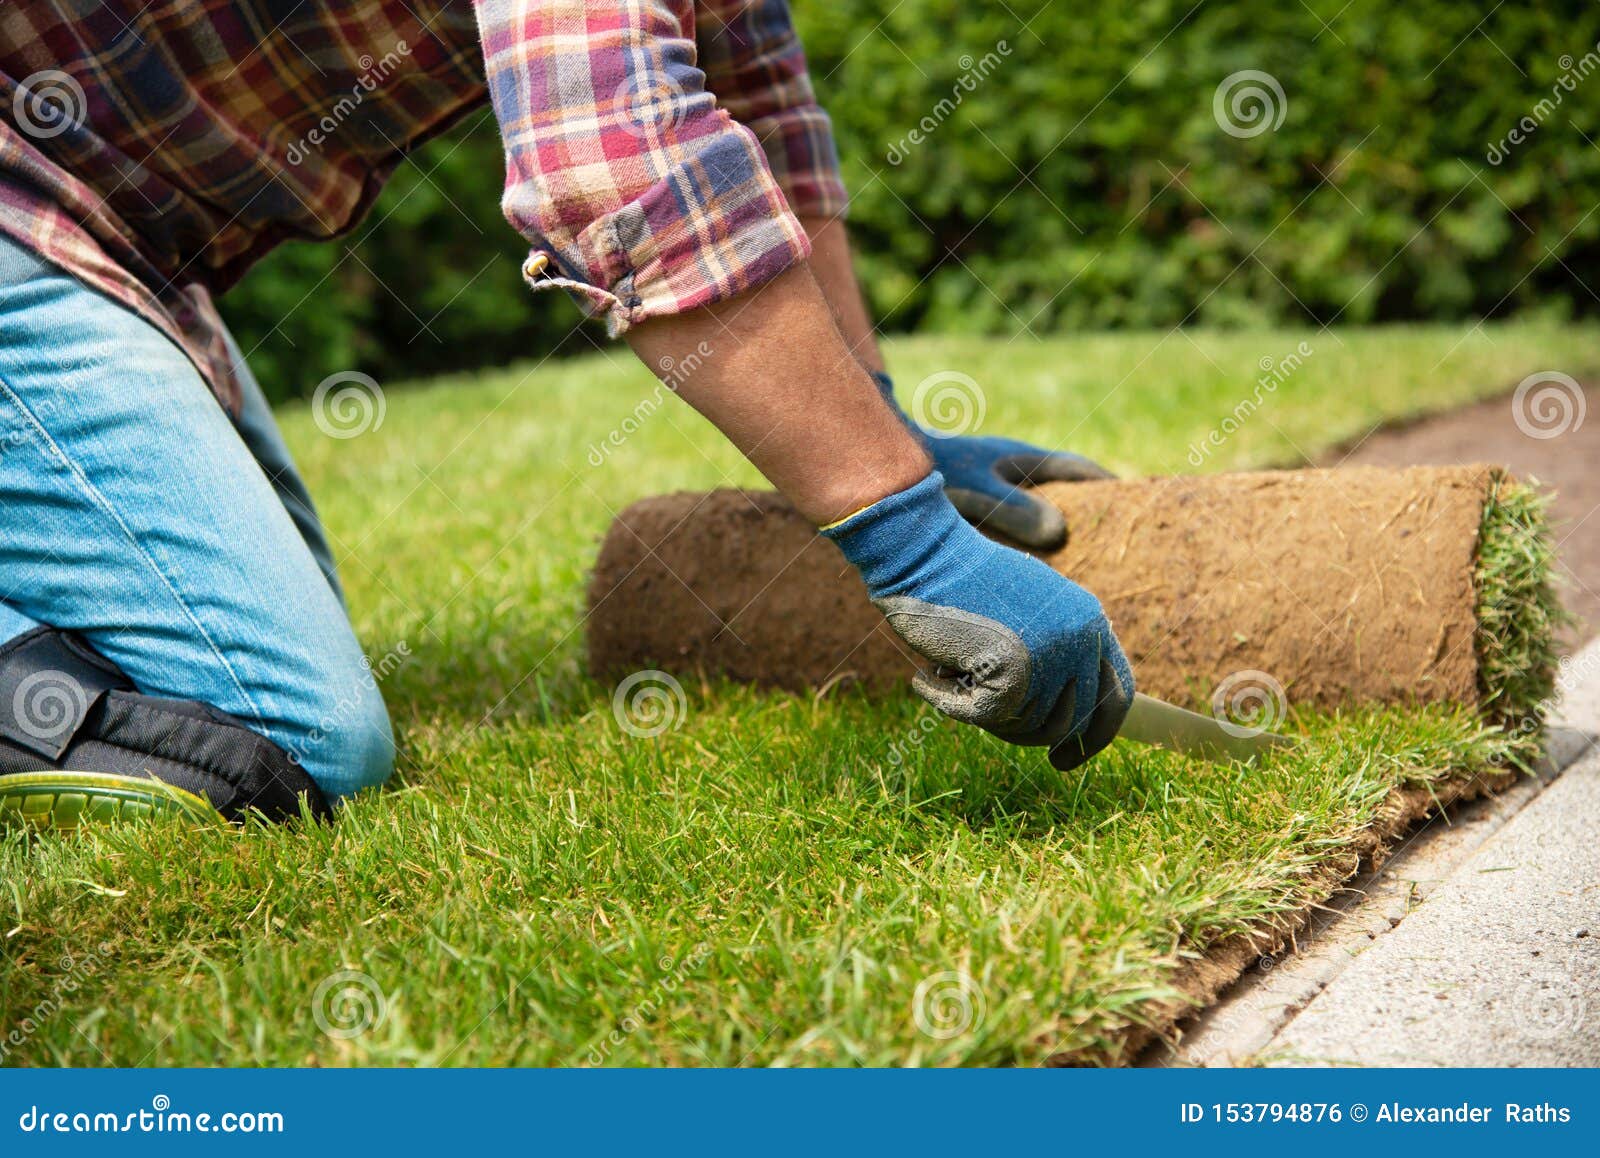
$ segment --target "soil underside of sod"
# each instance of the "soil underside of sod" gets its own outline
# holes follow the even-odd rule
[[[1465,703],[1474,699],[1477,672],[1474,568],[1483,509],[1498,476],[1487,466],[1405,470],[1298,471],[1049,484],[1040,493],[1063,510],[1070,528],[1069,542],[1044,560],[1098,595],[1117,630],[1144,692],[1172,700],[1204,705],[1217,685],[1237,672],[1264,673],[1299,708],[1335,709],[1359,703]],[[845,679],[877,688],[904,686],[919,661],[888,628],[832,545],[773,493],[725,491],[644,499],[621,514],[595,565],[588,639],[593,670],[618,677],[645,667],[689,667],[800,692]]]
[[[1407,466],[1413,464],[1449,465],[1485,461],[1503,465],[1515,476],[1536,480],[1555,492],[1549,515],[1552,535],[1559,544],[1558,576],[1564,605],[1577,617],[1566,637],[1576,643],[1600,631],[1600,515],[1590,516],[1600,508],[1600,433],[1600,397],[1591,389],[1581,412],[1552,413],[1543,432],[1526,419],[1518,426],[1510,397],[1486,401],[1444,415],[1384,429],[1321,458],[1320,466]],[[1572,426],[1573,413],[1588,413],[1589,419]],[[1549,436],[1531,437],[1527,428]]]

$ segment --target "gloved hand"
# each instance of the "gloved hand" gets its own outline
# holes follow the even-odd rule
[[[986,436],[945,435],[918,425],[896,404],[891,379],[883,373],[872,373],[881,393],[925,446],[936,468],[946,479],[946,493],[959,512],[971,522],[999,532],[1033,550],[1053,550],[1065,543],[1067,528],[1060,510],[1029,492],[1029,485],[1048,481],[1076,481],[1114,477],[1109,471],[1088,459],[1071,453],[1047,451],[1019,440]]]
[[[936,470],[920,482],[822,530],[861,573],[873,601],[904,641],[937,666],[914,677],[915,691],[949,717],[982,727],[1012,744],[1049,747],[1050,763],[1063,771],[1083,763],[1113,740],[1130,707],[1135,686],[1129,665],[1096,598],[1030,555],[990,541],[962,520],[944,493],[945,481]]]

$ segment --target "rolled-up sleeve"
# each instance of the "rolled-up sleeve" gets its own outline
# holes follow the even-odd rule
[[[775,179],[755,134],[718,105],[697,65],[693,2],[582,3],[578,0],[475,0],[489,92],[504,140],[507,174],[502,206],[506,218],[533,246],[523,273],[533,288],[564,287],[577,293],[591,314],[604,317],[613,336],[645,318],[678,313],[740,294],[809,255],[809,242]]]
[[[787,0],[703,0],[697,7],[696,35],[701,66],[717,102],[739,122],[749,127],[761,142],[773,173],[794,211],[803,216],[844,217],[848,198],[841,176],[830,118],[817,102],[800,39],[795,30]]]

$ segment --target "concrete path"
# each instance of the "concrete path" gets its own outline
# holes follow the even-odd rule
[[[1354,883],[1303,941],[1302,950],[1280,962],[1265,962],[1187,1030],[1176,1054],[1157,1059],[1157,1064],[1600,1066],[1600,745],[1600,640],[1595,640],[1565,666],[1551,764],[1543,776],[1424,827],[1378,876]]]

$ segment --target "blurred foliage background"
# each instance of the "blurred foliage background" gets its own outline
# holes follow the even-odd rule
[[[1455,0],[1230,0],[1136,0],[1116,5],[905,0],[891,9],[861,0],[792,0],[820,97],[832,115],[853,200],[852,226],[868,296],[886,329],[1008,333],[1199,324],[1226,326],[1464,319],[1537,311],[1563,317],[1600,314],[1600,298],[1587,285],[1600,257],[1600,6],[1589,0],[1465,4]],[[306,395],[327,373],[356,367],[387,381],[593,347],[605,339],[557,294],[528,294],[517,271],[526,247],[498,214],[504,164],[492,115],[484,108],[397,173],[370,219],[342,242],[280,248],[221,303],[271,396]],[[1264,111],[1239,94],[1235,123],[1248,133],[1257,114],[1278,122],[1253,136],[1224,132],[1213,107],[1221,84],[1246,69],[1271,75],[1284,95]]]

